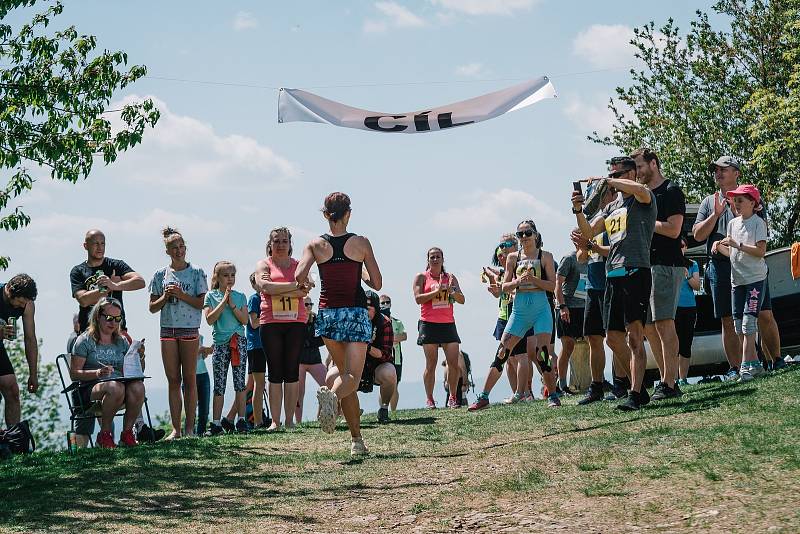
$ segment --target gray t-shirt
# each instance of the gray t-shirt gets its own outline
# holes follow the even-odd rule
[[[720,215],[715,228],[709,235],[706,241],[707,255],[715,261],[719,261],[730,262],[729,258],[720,254],[712,254],[711,249],[714,242],[722,239],[727,235],[728,225],[735,217],[729,205],[726,205],[724,212]],[[696,223],[702,222],[714,216],[714,204],[715,202],[714,193],[704,198],[699,206],[696,218]],[[767,207],[762,205],[762,210],[756,214],[766,221],[767,217]]]
[[[606,264],[607,272],[622,268],[650,268],[650,248],[657,215],[657,206],[655,197],[652,192],[648,190],[651,200],[650,204],[644,204],[637,201],[633,195],[626,197],[620,195],[603,209],[602,213],[605,220],[605,226],[610,245],[610,249]]]
[[[73,348],[72,353],[73,357],[81,357],[86,359],[82,369],[87,370],[99,369],[104,365],[111,365],[114,369],[110,378],[121,378],[123,374],[124,357],[129,347],[127,340],[120,336],[112,345],[106,345],[98,343],[87,331],[81,334],[77,339]]]
[[[764,258],[759,258],[739,250],[731,248],[731,278],[733,287],[764,280],[767,275],[767,265]],[[748,245],[755,245],[760,241],[768,241],[767,225],[762,218],[754,214],[746,220],[741,217],[734,218],[728,223],[727,235],[738,243]]]
[[[575,251],[561,258],[557,272],[557,276],[562,276],[566,279],[562,285],[562,290],[564,297],[564,302],[568,308],[583,308],[585,305],[585,298],[587,263],[578,263]]]
[[[190,296],[197,297],[208,292],[207,276],[202,269],[193,267],[189,264],[184,270],[176,271],[168,266],[161,269],[155,273],[149,285],[149,294],[159,296],[164,294],[165,286],[171,283],[180,284],[182,291]],[[202,310],[195,308],[180,299],[175,302],[167,302],[161,310],[160,321],[160,326],[167,328],[199,328]]]

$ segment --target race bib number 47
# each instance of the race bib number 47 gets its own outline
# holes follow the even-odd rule
[[[605,219],[605,226],[609,241],[613,245],[619,242],[625,238],[627,233],[627,208],[621,207],[610,214]]]
[[[440,289],[435,296],[431,306],[435,309],[445,308],[450,307],[449,294],[447,289]]]

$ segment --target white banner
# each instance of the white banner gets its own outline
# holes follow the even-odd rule
[[[546,76],[498,91],[452,104],[430,109],[398,114],[373,112],[348,106],[299,89],[280,89],[278,103],[278,123],[299,121],[324,123],[338,126],[378,132],[405,133],[415,133],[442,130],[488,120],[509,112],[523,108],[547,98],[556,98],[555,88]]]

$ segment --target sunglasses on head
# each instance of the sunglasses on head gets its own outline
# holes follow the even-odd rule
[[[122,315],[112,315],[104,314],[100,316],[104,321],[109,322],[113,322],[120,323],[123,319]]]
[[[527,237],[531,237],[534,233],[534,230],[530,229],[522,231],[517,231],[515,235],[519,238]]]

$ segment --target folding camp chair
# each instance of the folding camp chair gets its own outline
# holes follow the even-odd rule
[[[62,394],[64,394],[70,414],[70,421],[71,429],[74,433],[76,421],[95,418],[96,416],[86,411],[88,407],[79,393],[79,388],[80,382],[72,380],[70,373],[70,367],[69,354],[60,354],[56,359],[57,368],[62,385]],[[152,429],[152,424],[146,395],[143,405],[147,419],[147,423]],[[126,413],[124,408],[115,413],[115,417],[121,417]],[[93,448],[94,445],[91,434],[88,441]]]

